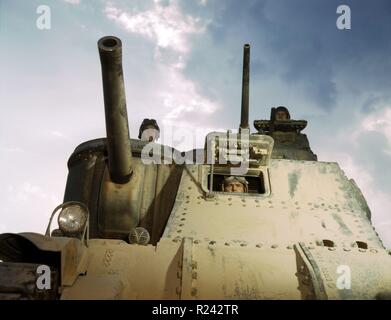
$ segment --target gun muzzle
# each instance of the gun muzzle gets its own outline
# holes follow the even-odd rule
[[[108,157],[108,162],[110,178],[114,183],[123,184],[129,182],[132,172],[132,159],[126,103],[122,63],[122,44],[119,38],[111,36],[101,38],[98,42],[98,46],[101,64],[106,124]]]
[[[242,91],[241,112],[241,116],[240,129],[249,129],[249,85],[250,63],[250,47],[249,43],[244,45],[243,66]]]

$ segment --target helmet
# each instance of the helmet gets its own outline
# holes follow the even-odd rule
[[[139,131],[138,139],[139,138],[140,140],[143,132],[143,131],[149,127],[151,127],[155,129],[159,132],[160,132],[160,129],[158,125],[156,120],[154,119],[149,119],[145,118],[140,126]]]
[[[226,176],[223,181],[222,186],[222,191],[224,191],[224,187],[230,183],[236,180],[237,181],[243,185],[246,193],[248,192],[248,182],[244,177],[240,176]]]
[[[276,119],[276,114],[277,112],[281,112],[281,111],[286,113],[288,121],[290,118],[290,114],[287,108],[283,106],[279,106],[276,108],[272,108],[271,111],[271,115],[270,119],[271,121],[275,121]]]

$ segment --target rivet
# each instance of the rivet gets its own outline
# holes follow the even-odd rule
[[[276,244],[274,244],[270,247],[273,248],[277,248],[279,246]]]
[[[199,244],[201,242],[198,240],[194,240],[194,241],[195,244]]]
[[[366,249],[360,248],[359,247],[359,252],[366,252]]]
[[[230,246],[230,243],[229,242],[225,242],[225,246]]]
[[[246,246],[248,245],[245,243],[242,243],[239,245],[243,247]]]
[[[370,252],[375,253],[377,253],[377,250],[375,249],[370,249]]]
[[[290,244],[289,246],[288,244],[287,249],[292,249],[293,248]]]
[[[212,245],[216,244],[216,241],[210,241],[209,244]]]
[[[263,246],[261,245],[263,244],[260,243],[256,244],[257,249],[258,248],[261,248]]]
[[[351,249],[346,247],[344,247],[343,250],[348,252],[352,250]]]
[[[330,251],[334,251],[337,250],[333,247],[329,247],[328,250]]]

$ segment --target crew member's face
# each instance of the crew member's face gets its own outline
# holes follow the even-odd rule
[[[224,191],[227,192],[233,192],[244,193],[245,191],[244,185],[238,181],[232,181],[224,186]]]
[[[144,141],[154,142],[154,141],[158,140],[159,136],[159,131],[154,128],[147,128],[142,132],[141,136],[141,140]]]
[[[277,121],[286,120],[288,120],[287,113],[284,111],[277,111],[275,117]]]

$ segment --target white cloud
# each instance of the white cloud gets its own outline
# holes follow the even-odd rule
[[[106,16],[110,19],[114,20],[127,31],[139,34],[155,42],[158,48],[168,48],[178,52],[186,53],[190,50],[188,35],[204,32],[205,28],[200,22],[200,19],[182,13],[176,2],[173,2],[166,6],[162,5],[160,1],[154,1],[152,9],[146,11],[129,13],[115,7],[111,4],[107,5],[105,9]]]
[[[56,197],[45,192],[44,189],[37,185],[32,184],[27,181],[22,183],[23,184],[18,186],[10,185],[7,187],[8,195],[10,201],[18,203],[31,201],[32,199],[51,200],[56,200]]]
[[[382,151],[390,155],[391,155],[391,106],[386,106],[375,112],[365,117],[360,122],[356,127],[350,130],[350,133],[342,132],[344,136],[348,137],[355,147],[359,147],[358,140],[360,136],[369,132],[376,132],[382,134],[386,139],[388,143],[388,149]]]
[[[363,120],[361,124],[363,131],[372,132],[377,132],[383,134],[386,138],[391,147],[391,107],[385,107],[385,108],[375,113],[370,115]]]
[[[177,123],[178,119],[183,121],[188,120],[189,124],[194,121],[194,115],[201,114],[205,116],[213,114],[216,110],[220,108],[219,104],[213,102],[199,94],[196,84],[192,80],[188,79],[177,69],[171,65],[165,67],[167,72],[166,74],[167,80],[164,85],[160,88],[159,93],[163,103],[164,107],[169,109],[169,112],[165,114],[163,121],[168,124]]]
[[[154,1],[151,9],[139,12],[135,9],[128,12],[118,8],[111,4],[106,6],[105,13],[108,18],[117,22],[126,31],[140,35],[154,43],[155,47],[154,57],[158,72],[154,91],[157,96],[159,103],[163,106],[161,119],[164,125],[186,126],[192,128],[197,128],[203,123],[202,118],[208,117],[221,107],[219,103],[211,100],[201,94],[197,84],[183,74],[188,55],[191,50],[191,35],[204,33],[206,24],[200,19],[183,13],[175,0],[164,6],[160,1]]]

